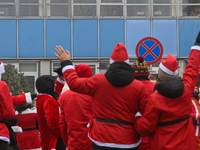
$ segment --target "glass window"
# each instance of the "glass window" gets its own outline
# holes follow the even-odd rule
[[[37,72],[37,64],[35,63],[19,63],[19,71],[22,72]]]
[[[0,4],[2,2],[7,2],[5,3],[12,2],[13,2],[14,4],[15,0],[0,0]]]
[[[123,6],[121,5],[101,5],[100,8],[100,15],[103,16],[123,16]]]
[[[101,3],[122,3],[122,0],[101,0]]]
[[[179,8],[180,13],[179,11],[180,15],[181,16],[200,16],[200,6],[196,5],[181,5]]]
[[[0,5],[0,16],[10,16],[14,17],[15,15],[15,5]]]
[[[150,12],[149,14],[149,6],[139,5],[131,5],[127,6],[127,16],[149,16]]]
[[[176,6],[174,5],[154,5],[153,8],[153,15],[156,16],[176,16]]]
[[[70,14],[70,10],[71,10],[69,5],[47,5],[47,14],[48,18],[50,16],[55,16],[53,17],[58,16],[62,16],[69,17],[71,13]]]
[[[24,16],[41,16],[39,17],[43,16],[43,0],[20,0],[19,7],[19,16],[23,17]]]
[[[70,0],[47,0],[47,3],[70,3]]]
[[[75,5],[74,8],[74,16],[96,16],[96,5]]]
[[[74,3],[96,3],[96,0],[74,0]]]
[[[35,93],[35,76],[24,76],[26,77],[28,82],[30,86],[29,85],[29,90],[31,93]]]
[[[175,4],[176,2],[176,0],[153,0],[153,3],[156,4]]]
[[[127,4],[148,4],[149,2],[149,0],[127,0]]]
[[[181,4],[194,3],[200,3],[200,0],[179,0],[180,5]]]

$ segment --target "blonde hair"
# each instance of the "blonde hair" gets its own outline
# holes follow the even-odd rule
[[[156,89],[155,88],[156,85],[161,82],[161,79],[159,78],[157,78],[154,86],[153,92],[155,92]]]

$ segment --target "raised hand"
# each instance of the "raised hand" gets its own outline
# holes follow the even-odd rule
[[[55,50],[57,51],[55,52],[58,52],[53,54],[62,62],[66,60],[70,60],[70,53],[67,49],[66,51],[60,46],[56,46]]]

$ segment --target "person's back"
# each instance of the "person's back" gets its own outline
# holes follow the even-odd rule
[[[197,82],[199,74],[199,69],[198,71],[200,60],[200,51],[199,53],[200,47],[197,45],[200,45],[200,32],[197,37],[197,41],[194,46],[192,46],[190,54],[188,59],[188,63],[183,75],[182,79],[178,77],[178,61],[177,63],[176,58],[169,54],[168,53],[167,59],[162,59],[159,67],[158,74],[158,78],[155,87],[156,92],[152,94],[148,101],[144,115],[135,118],[134,124],[136,129],[138,133],[143,134],[150,134],[149,138],[150,146],[150,150],[172,150],[176,149],[187,150],[196,150],[197,146],[196,142],[194,125],[191,116],[192,105],[191,101],[193,93],[194,88]]]
[[[77,93],[70,90],[66,90],[60,97],[60,102],[61,114],[60,121],[61,131],[64,143],[67,145],[68,150],[91,150],[92,148],[92,142],[88,137],[88,130],[87,125],[92,117],[93,119],[92,102],[92,97],[88,95]],[[82,64],[80,64],[75,67],[75,69],[80,78],[84,77],[87,78],[92,76],[92,70],[88,65]]]
[[[55,82],[53,77],[52,76],[44,75],[42,76],[40,76],[36,81],[36,86],[37,90],[39,93],[36,100],[37,116],[39,125],[39,129],[41,138],[42,149],[44,150],[48,150],[55,149],[56,147],[57,138],[62,136],[61,135],[59,121],[59,111],[58,104],[55,98],[56,98],[57,95],[55,91],[54,90],[54,84]]]
[[[27,149],[25,150],[33,149],[37,149],[41,148],[41,142],[38,133],[38,126],[37,115],[36,108],[31,106],[30,104],[25,104],[15,107],[16,112],[16,116],[18,120],[18,121],[17,125],[21,127],[23,131],[22,133],[17,134],[17,137],[19,145],[22,149]]]
[[[93,111],[95,119],[90,120],[89,132],[89,136],[93,143],[93,149],[113,149],[111,148],[120,149],[133,149],[137,150],[141,140],[140,135],[134,130],[133,120],[136,112],[139,111],[143,114],[148,96],[143,83],[137,80],[134,80],[132,67],[128,64],[129,62],[128,54],[125,47],[122,43],[118,43],[115,47],[111,55],[110,62],[110,66],[105,74],[96,74],[95,76],[88,78],[78,78],[77,74],[74,69],[70,61],[70,56],[68,51],[66,52],[60,47],[56,47],[56,50],[61,57],[57,56],[62,62],[61,64],[63,68],[62,70],[66,81],[71,90],[81,93],[84,93],[92,96],[93,100]]]

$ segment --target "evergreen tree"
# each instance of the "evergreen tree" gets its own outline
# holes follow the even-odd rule
[[[28,92],[29,90],[29,85],[27,80],[23,73],[18,73],[17,69],[16,69],[11,65],[13,64],[8,64],[4,66],[5,68],[5,72],[6,73],[2,74],[2,81],[4,81],[8,84],[10,91],[12,94],[13,95],[18,95],[23,92]]]

